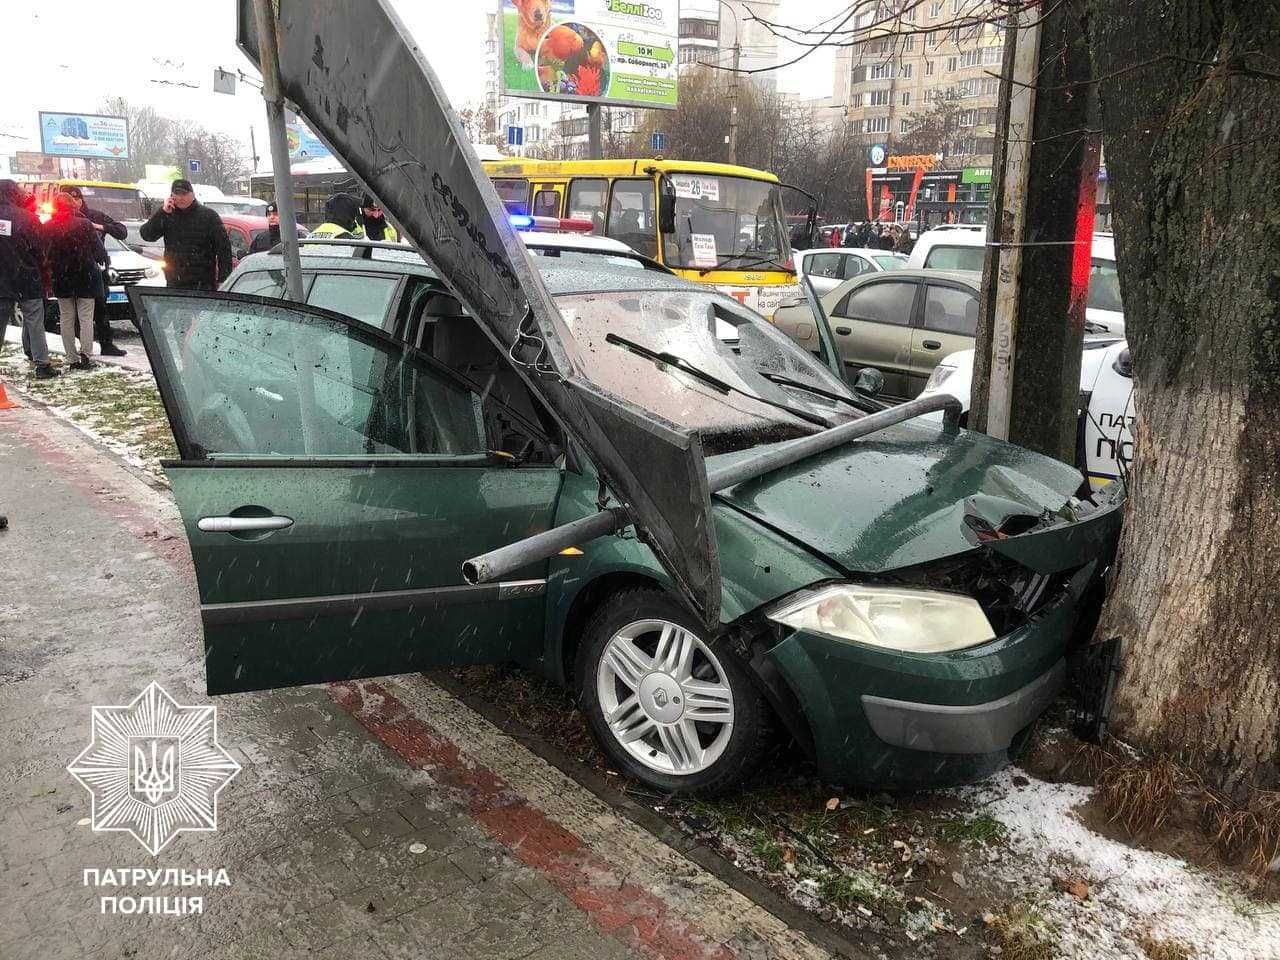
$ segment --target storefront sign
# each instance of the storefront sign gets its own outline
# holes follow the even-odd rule
[[[920,154],[918,155],[907,155],[889,156],[885,165],[890,169],[905,170],[922,168],[928,170],[936,166],[941,157],[936,154]]]
[[[679,0],[499,0],[502,49],[502,90],[505,95],[593,103],[674,109],[677,104],[678,35]]]
[[[129,159],[128,122],[125,117],[83,114],[53,113],[41,111],[39,117],[42,151],[47,155],[99,159]]]
[[[991,182],[991,168],[964,168],[962,172],[961,179],[961,183],[988,184]]]

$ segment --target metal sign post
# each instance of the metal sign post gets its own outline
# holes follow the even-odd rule
[[[285,267],[285,290],[290,299],[301,303],[304,299],[300,256],[296,226],[296,219],[280,76],[275,17],[272,0],[254,0],[260,67],[263,79],[263,97],[265,102],[276,199]]]

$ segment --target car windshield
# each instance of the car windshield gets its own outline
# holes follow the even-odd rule
[[[112,236],[104,234],[102,238],[105,249],[108,253],[123,252],[133,252],[126,245]]]
[[[664,237],[665,262],[670,267],[702,269],[719,267],[725,269],[754,267],[789,270],[790,246],[778,185],[769,182],[735,177],[673,174],[669,179],[676,196],[675,234]]]
[[[248,200],[239,201],[227,200],[208,201],[205,205],[221,214],[244,214],[265,215],[266,204]]]
[[[1117,270],[1115,262],[1096,258],[1092,259],[1087,303],[1088,308],[1123,313]]]
[[[763,318],[712,292],[677,290],[627,290],[621,291],[561,294],[557,299],[559,310],[577,345],[578,360],[585,378],[648,412],[698,433],[709,455],[803,435],[861,416],[845,385]]]

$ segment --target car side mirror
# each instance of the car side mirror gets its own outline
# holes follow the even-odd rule
[[[877,397],[884,387],[884,376],[879,370],[873,367],[864,367],[859,370],[852,386],[855,391],[869,397]]]
[[[792,309],[800,307],[807,307],[807,301],[802,297],[791,298],[780,301],[776,309]]]
[[[1122,376],[1126,378],[1132,379],[1133,373],[1130,349],[1126,347],[1117,357],[1113,364],[1113,369]]]
[[[676,196],[672,193],[662,192],[659,199],[659,230],[663,235],[676,233]]]

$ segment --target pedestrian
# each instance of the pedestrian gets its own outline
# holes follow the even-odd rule
[[[87,370],[96,365],[92,359],[94,302],[101,284],[101,270],[107,259],[101,236],[88,219],[80,214],[72,197],[65,192],[57,192],[52,199],[52,217],[45,226],[45,243],[53,293],[59,303],[61,334],[69,369]],[[38,338],[32,335],[33,349]]]
[[[58,375],[51,363],[45,339],[44,320],[43,238],[41,223],[28,209],[28,195],[14,180],[0,180],[0,325],[0,345],[3,345],[5,329],[15,307],[21,312],[24,348],[35,365],[34,376],[38,379],[47,379]]]
[[[387,223],[383,210],[378,201],[366,193],[362,202],[360,222],[363,228],[365,239],[375,241],[397,242],[398,234],[394,227]]]
[[[309,236],[313,239],[355,239],[364,237],[359,224],[360,203],[353,195],[345,193],[335,193],[326,200],[325,207],[326,222],[315,228]]]
[[[164,259],[167,286],[175,289],[214,290],[230,274],[232,257],[229,239],[220,217],[214,210],[199,203],[194,194],[192,184],[186,179],[173,180],[170,195],[163,204],[140,229],[141,238],[149,243],[163,238],[165,245]]]
[[[865,249],[871,246],[872,232],[872,226],[870,222],[863,221],[859,224],[857,237],[854,246]]]
[[[894,241],[893,250],[897,253],[908,256],[914,245],[911,239],[910,231],[906,224],[899,224],[897,230]]]
[[[77,186],[63,187],[63,192],[68,194],[75,200],[78,212],[91,222],[100,235],[109,235],[120,241],[126,241],[128,234],[127,227],[106,213],[88,206],[84,198],[81,188]],[[108,320],[106,294],[108,283],[103,276],[99,293],[95,298],[94,317],[94,333],[100,347],[100,353],[105,356],[125,356],[127,351],[117,346]],[[110,267],[109,252],[106,268]]]
[[[280,222],[278,206],[274,201],[266,205],[266,215],[268,226],[266,230],[257,232],[254,237],[249,249],[250,253],[268,252],[281,242],[280,233]]]
[[[836,226],[831,228],[828,239],[829,247],[834,248],[840,247],[843,240],[844,230],[844,226]]]
[[[857,247],[857,225],[851,223],[847,225],[844,233],[843,246],[847,248]]]

